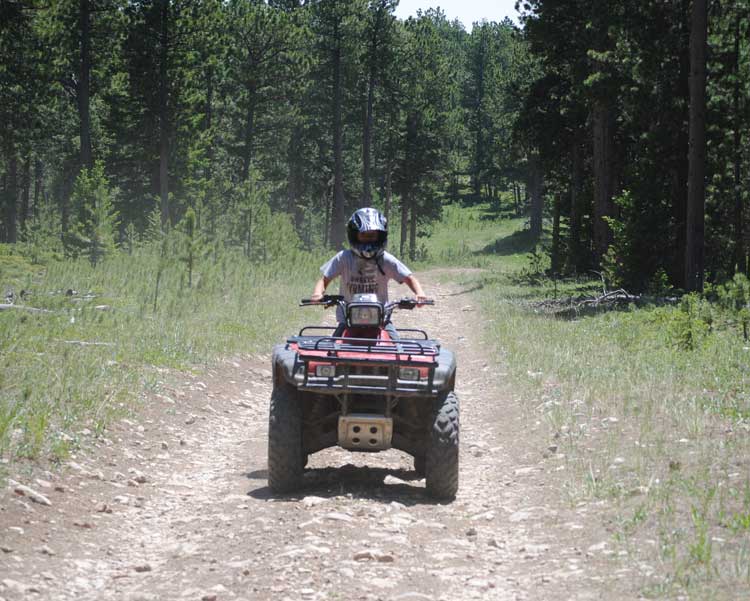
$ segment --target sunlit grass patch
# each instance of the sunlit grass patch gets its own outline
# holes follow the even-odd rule
[[[17,458],[62,457],[82,439],[101,430],[114,415],[131,411],[153,367],[187,369],[233,354],[264,351],[297,327],[305,317],[296,307],[299,298],[308,294],[323,258],[308,252],[267,264],[252,262],[241,256],[227,256],[218,261],[207,258],[196,264],[194,285],[188,288],[183,265],[175,261],[162,270],[158,295],[155,288],[159,261],[157,253],[144,249],[131,255],[116,253],[93,268],[88,261],[51,262],[42,270],[33,270],[34,278],[19,306],[45,310],[36,313],[20,308],[0,312],[0,456],[9,462]]]
[[[642,591],[657,598],[687,591],[698,598],[710,589],[715,598],[733,598],[733,591],[749,590],[748,570],[739,569],[741,557],[747,557],[747,490],[750,485],[750,352],[738,320],[717,305],[686,302],[676,306],[647,305],[577,317],[573,311],[560,318],[541,301],[601,295],[601,283],[594,280],[550,280],[537,266],[522,231],[496,240],[491,248],[501,251],[493,256],[490,268],[461,275],[462,286],[473,290],[485,315],[487,341],[494,343],[515,397],[524,401],[530,419],[544,418],[551,443],[558,447],[566,494],[572,504],[589,501],[609,503],[616,518],[615,537],[635,560],[652,567],[643,574]]]

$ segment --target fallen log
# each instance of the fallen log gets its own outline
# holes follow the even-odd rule
[[[22,310],[29,312],[38,313],[47,313],[52,314],[56,312],[54,311],[32,307],[28,307],[23,305],[9,304],[4,303],[0,305],[0,311],[13,309]]]

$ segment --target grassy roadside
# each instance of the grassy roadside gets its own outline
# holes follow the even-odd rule
[[[717,307],[701,301],[684,302],[682,306],[654,307],[604,313],[575,319],[556,317],[538,303],[548,298],[598,294],[599,282],[551,282],[538,275],[540,258],[511,221],[498,225],[482,220],[482,209],[458,209],[434,234],[430,255],[445,258],[448,240],[467,240],[458,263],[486,268],[463,275],[464,286],[477,289],[487,322],[487,340],[495,343],[498,360],[508,374],[514,395],[526,406],[531,419],[544,419],[565,480],[565,493],[570,503],[597,502],[619,551],[627,553],[641,577],[635,585],[646,597],[669,597],[725,599],[746,598],[750,588],[750,350],[738,324]],[[494,229],[495,241],[488,240]]]
[[[264,351],[305,318],[295,303],[310,290],[321,258],[305,253],[267,264],[254,264],[238,256],[227,255],[214,262],[209,257],[197,264],[192,287],[188,287],[184,264],[159,262],[158,254],[144,249],[133,254],[118,254],[93,268],[86,260],[54,262],[38,267],[6,248],[0,250],[0,279],[7,290],[16,292],[16,305],[37,308],[36,312],[20,309],[0,311],[0,459],[5,465],[21,458],[62,458],[83,439],[103,429],[113,415],[131,411],[143,392],[156,382],[160,368],[189,369],[231,354]],[[158,296],[154,304],[157,276],[160,272]],[[23,299],[17,298],[21,290],[28,291]]]

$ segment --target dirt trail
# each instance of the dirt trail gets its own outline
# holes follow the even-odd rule
[[[399,322],[424,328],[458,353],[458,391],[461,402],[461,477],[459,495],[452,504],[434,504],[424,494],[424,481],[417,479],[409,457],[396,451],[375,455],[356,455],[334,448],[312,456],[306,474],[307,488],[299,496],[274,498],[265,481],[267,414],[271,386],[270,357],[256,357],[228,362],[200,376],[177,376],[154,397],[138,422],[122,420],[87,455],[79,454],[59,474],[21,473],[14,478],[44,496],[52,505],[42,505],[9,489],[0,493],[0,599],[159,599],[325,599],[406,600],[501,599],[606,599],[633,598],[612,588],[619,577],[632,578],[625,570],[617,574],[609,538],[596,527],[595,508],[583,505],[571,509],[556,485],[565,462],[534,418],[514,401],[502,377],[503,367],[490,364],[481,350],[481,322],[475,300],[455,285],[439,284],[437,271],[420,276],[439,305],[399,317]]]

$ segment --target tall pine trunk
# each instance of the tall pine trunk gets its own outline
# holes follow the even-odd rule
[[[400,237],[399,254],[400,258],[405,256],[408,231],[408,222],[410,203],[411,205],[410,191],[404,191],[401,197],[401,218]]]
[[[529,161],[529,186],[531,197],[530,224],[531,235],[537,240],[542,235],[543,207],[543,179],[540,162],[538,157],[532,156]]]
[[[706,157],[706,66],[708,21],[707,8],[707,0],[693,0],[690,47],[691,63],[690,90],[690,113],[689,132],[690,138],[685,260],[685,286],[688,291],[703,291],[704,255],[705,189]]]
[[[247,86],[248,104],[245,119],[244,144],[243,149],[243,158],[241,178],[243,182],[248,180],[249,172],[253,158],[253,148],[255,129],[255,105],[256,87],[253,81]]]
[[[738,8],[735,15],[734,46],[734,82],[733,99],[734,133],[733,145],[734,163],[733,167],[734,201],[734,255],[733,260],[735,271],[744,274],[747,270],[747,258],[744,241],[744,211],[742,195],[742,172],[741,168],[743,157],[742,135],[741,90],[740,70],[741,30],[741,13]]]
[[[92,155],[90,105],[91,38],[90,27],[90,0],[80,0],[79,5],[80,51],[79,79],[77,87],[77,99],[79,118],[80,152],[80,164],[81,168],[89,169],[93,166]]]
[[[555,197],[553,209],[553,224],[552,237],[551,260],[551,272],[553,276],[557,276],[560,272],[561,259],[560,254],[560,225],[561,207],[562,201],[560,192]]]
[[[34,184],[33,205],[30,211],[30,216],[39,213],[39,204],[44,194],[43,186],[44,172],[44,165],[42,161],[38,159],[35,160],[34,179]]]
[[[8,243],[15,243],[17,240],[17,211],[18,189],[18,162],[15,152],[12,148],[8,158],[7,169],[7,174],[5,178],[4,194],[5,198],[3,216],[3,220],[2,241]]]
[[[334,23],[332,58],[333,80],[333,143],[334,165],[334,179],[333,202],[331,213],[330,232],[329,240],[332,247],[337,250],[342,246],[344,239],[345,213],[345,202],[343,184],[342,97],[341,69],[342,53],[342,42],[341,21]]]
[[[293,214],[296,231],[300,232],[303,228],[304,216],[300,206],[300,200],[302,195],[304,174],[302,168],[299,142],[302,136],[302,128],[300,124],[296,124],[294,128],[287,147],[288,174],[287,175],[287,210],[292,216]]]
[[[168,74],[169,44],[169,18],[170,0],[161,0],[160,17],[160,53],[159,76],[159,117],[160,139],[160,157],[159,180],[161,219],[162,227],[167,228],[170,219],[168,171],[169,145],[169,97]]]
[[[21,203],[19,217],[19,226],[22,233],[24,231],[25,225],[30,213],[30,198],[31,176],[31,157],[29,152],[27,155],[23,165],[23,169],[21,193]]]
[[[212,175],[215,154],[214,147],[214,137],[212,131],[213,119],[214,75],[214,69],[213,65],[209,65],[206,70],[206,92],[205,115],[205,124],[204,129],[210,137],[207,152],[207,156],[208,160],[205,175],[209,179]]]
[[[417,234],[418,215],[416,199],[412,199],[410,209],[409,232],[409,257],[411,261],[416,261]]]
[[[363,135],[363,180],[362,205],[368,207],[371,203],[371,151],[373,120],[374,98],[377,76],[377,55],[379,47],[379,36],[383,10],[382,4],[377,10],[375,23],[373,28],[369,51],[369,68],[366,111]]]
[[[580,145],[574,141],[572,149],[572,167],[570,197],[570,223],[568,253],[568,268],[575,272],[580,271],[582,266],[581,237],[581,225],[583,212],[581,193],[582,195],[583,166],[582,155]]]
[[[386,220],[390,220],[390,215],[392,203],[392,163],[390,157],[386,162],[385,187],[385,202],[384,213]]]
[[[614,207],[612,199],[613,183],[613,115],[611,106],[607,101],[599,99],[595,102],[592,113],[594,186],[594,218],[593,229],[594,247],[597,263],[602,260],[611,242],[611,232],[605,218],[612,216]]]

